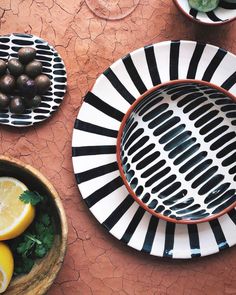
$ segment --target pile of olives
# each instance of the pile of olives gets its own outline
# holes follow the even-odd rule
[[[36,49],[29,47],[22,47],[18,52],[18,58],[12,58],[8,60],[8,62],[0,59],[0,109],[5,109],[9,107],[10,111],[16,114],[20,114],[24,113],[25,109],[30,109],[38,107],[41,103],[41,99],[40,95],[44,94],[49,88],[51,84],[51,82],[47,75],[42,74],[42,63],[36,60],[35,61],[36,53]]]

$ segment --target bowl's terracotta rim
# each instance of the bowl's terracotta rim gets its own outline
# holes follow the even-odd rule
[[[236,20],[236,17],[231,18],[225,21],[221,21],[213,23],[210,23],[202,21],[196,18],[195,18],[185,11],[182,7],[178,2],[178,0],[173,0],[173,1],[176,6],[187,18],[196,23],[208,26],[220,26],[231,22],[235,20]]]
[[[151,209],[138,198],[135,193],[130,186],[123,171],[122,164],[120,156],[121,150],[121,140],[123,131],[127,120],[137,104],[139,104],[142,99],[152,92],[162,87],[182,83],[193,83],[205,85],[218,90],[226,95],[236,102],[236,97],[228,91],[219,86],[212,83],[200,80],[188,79],[181,79],[177,80],[174,80],[159,84],[159,85],[155,86],[148,90],[139,97],[130,107],[123,118],[118,132],[116,147],[116,155],[118,166],[120,173],[120,175],[127,189],[130,194],[139,205],[144,209],[153,215],[168,222],[176,223],[181,224],[194,224],[206,222],[216,219],[228,212],[232,209],[236,207],[236,201],[232,204],[223,210],[219,213],[214,215],[207,218],[193,220],[189,220],[185,219],[179,220],[168,217],[160,213],[158,213]]]
[[[55,204],[57,208],[57,212],[61,222],[61,236],[63,237],[61,240],[60,252],[60,256],[55,263],[52,270],[49,275],[51,279],[47,281],[50,283],[45,284],[44,288],[42,289],[40,294],[45,294],[49,289],[53,283],[61,268],[66,252],[67,248],[68,232],[68,225],[66,216],[62,202],[55,188],[45,176],[35,168],[30,165],[25,163],[18,159],[14,158],[10,156],[0,155],[0,161],[5,161],[18,166],[22,169],[26,170],[31,174],[40,180],[50,191],[54,199]]]

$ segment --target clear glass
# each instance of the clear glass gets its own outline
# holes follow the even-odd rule
[[[96,15],[101,18],[111,20],[116,20],[121,19],[127,16],[133,12],[139,3],[140,0],[85,0],[86,3],[90,10]]]

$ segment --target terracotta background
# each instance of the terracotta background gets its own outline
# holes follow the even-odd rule
[[[224,251],[213,256],[189,261],[175,261],[152,257],[138,252],[127,247],[105,232],[90,213],[79,195],[72,170],[71,157],[71,141],[73,125],[86,91],[90,88],[99,74],[118,58],[135,49],[154,42],[173,39],[186,39],[204,41],[226,48],[236,54],[236,22],[220,27],[206,27],[192,23],[179,12],[170,0],[140,0],[140,5],[131,15],[121,21],[106,21],[94,16],[83,1],[79,0],[0,0],[0,26],[1,34],[15,32],[31,33],[43,37],[57,49],[64,59],[68,73],[68,92],[58,112],[46,122],[27,129],[18,129],[0,126],[0,153],[16,157],[36,167],[52,181],[62,198],[68,218],[69,226],[69,246],[64,265],[56,281],[47,295],[57,295],[92,294],[96,295],[119,294],[156,294],[160,295],[169,294],[199,295],[208,294],[220,295],[225,294],[236,294],[236,247]]]

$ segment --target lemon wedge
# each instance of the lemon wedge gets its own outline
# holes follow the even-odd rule
[[[14,265],[13,256],[8,246],[5,244],[1,242],[0,243],[0,293],[3,293],[7,288],[11,280],[13,273]]]
[[[18,236],[23,233],[33,220],[35,215],[35,208],[30,204],[26,204],[21,201],[19,197],[23,192],[27,190],[27,187],[21,182],[14,178],[8,177],[0,177],[0,241],[12,239]]]

